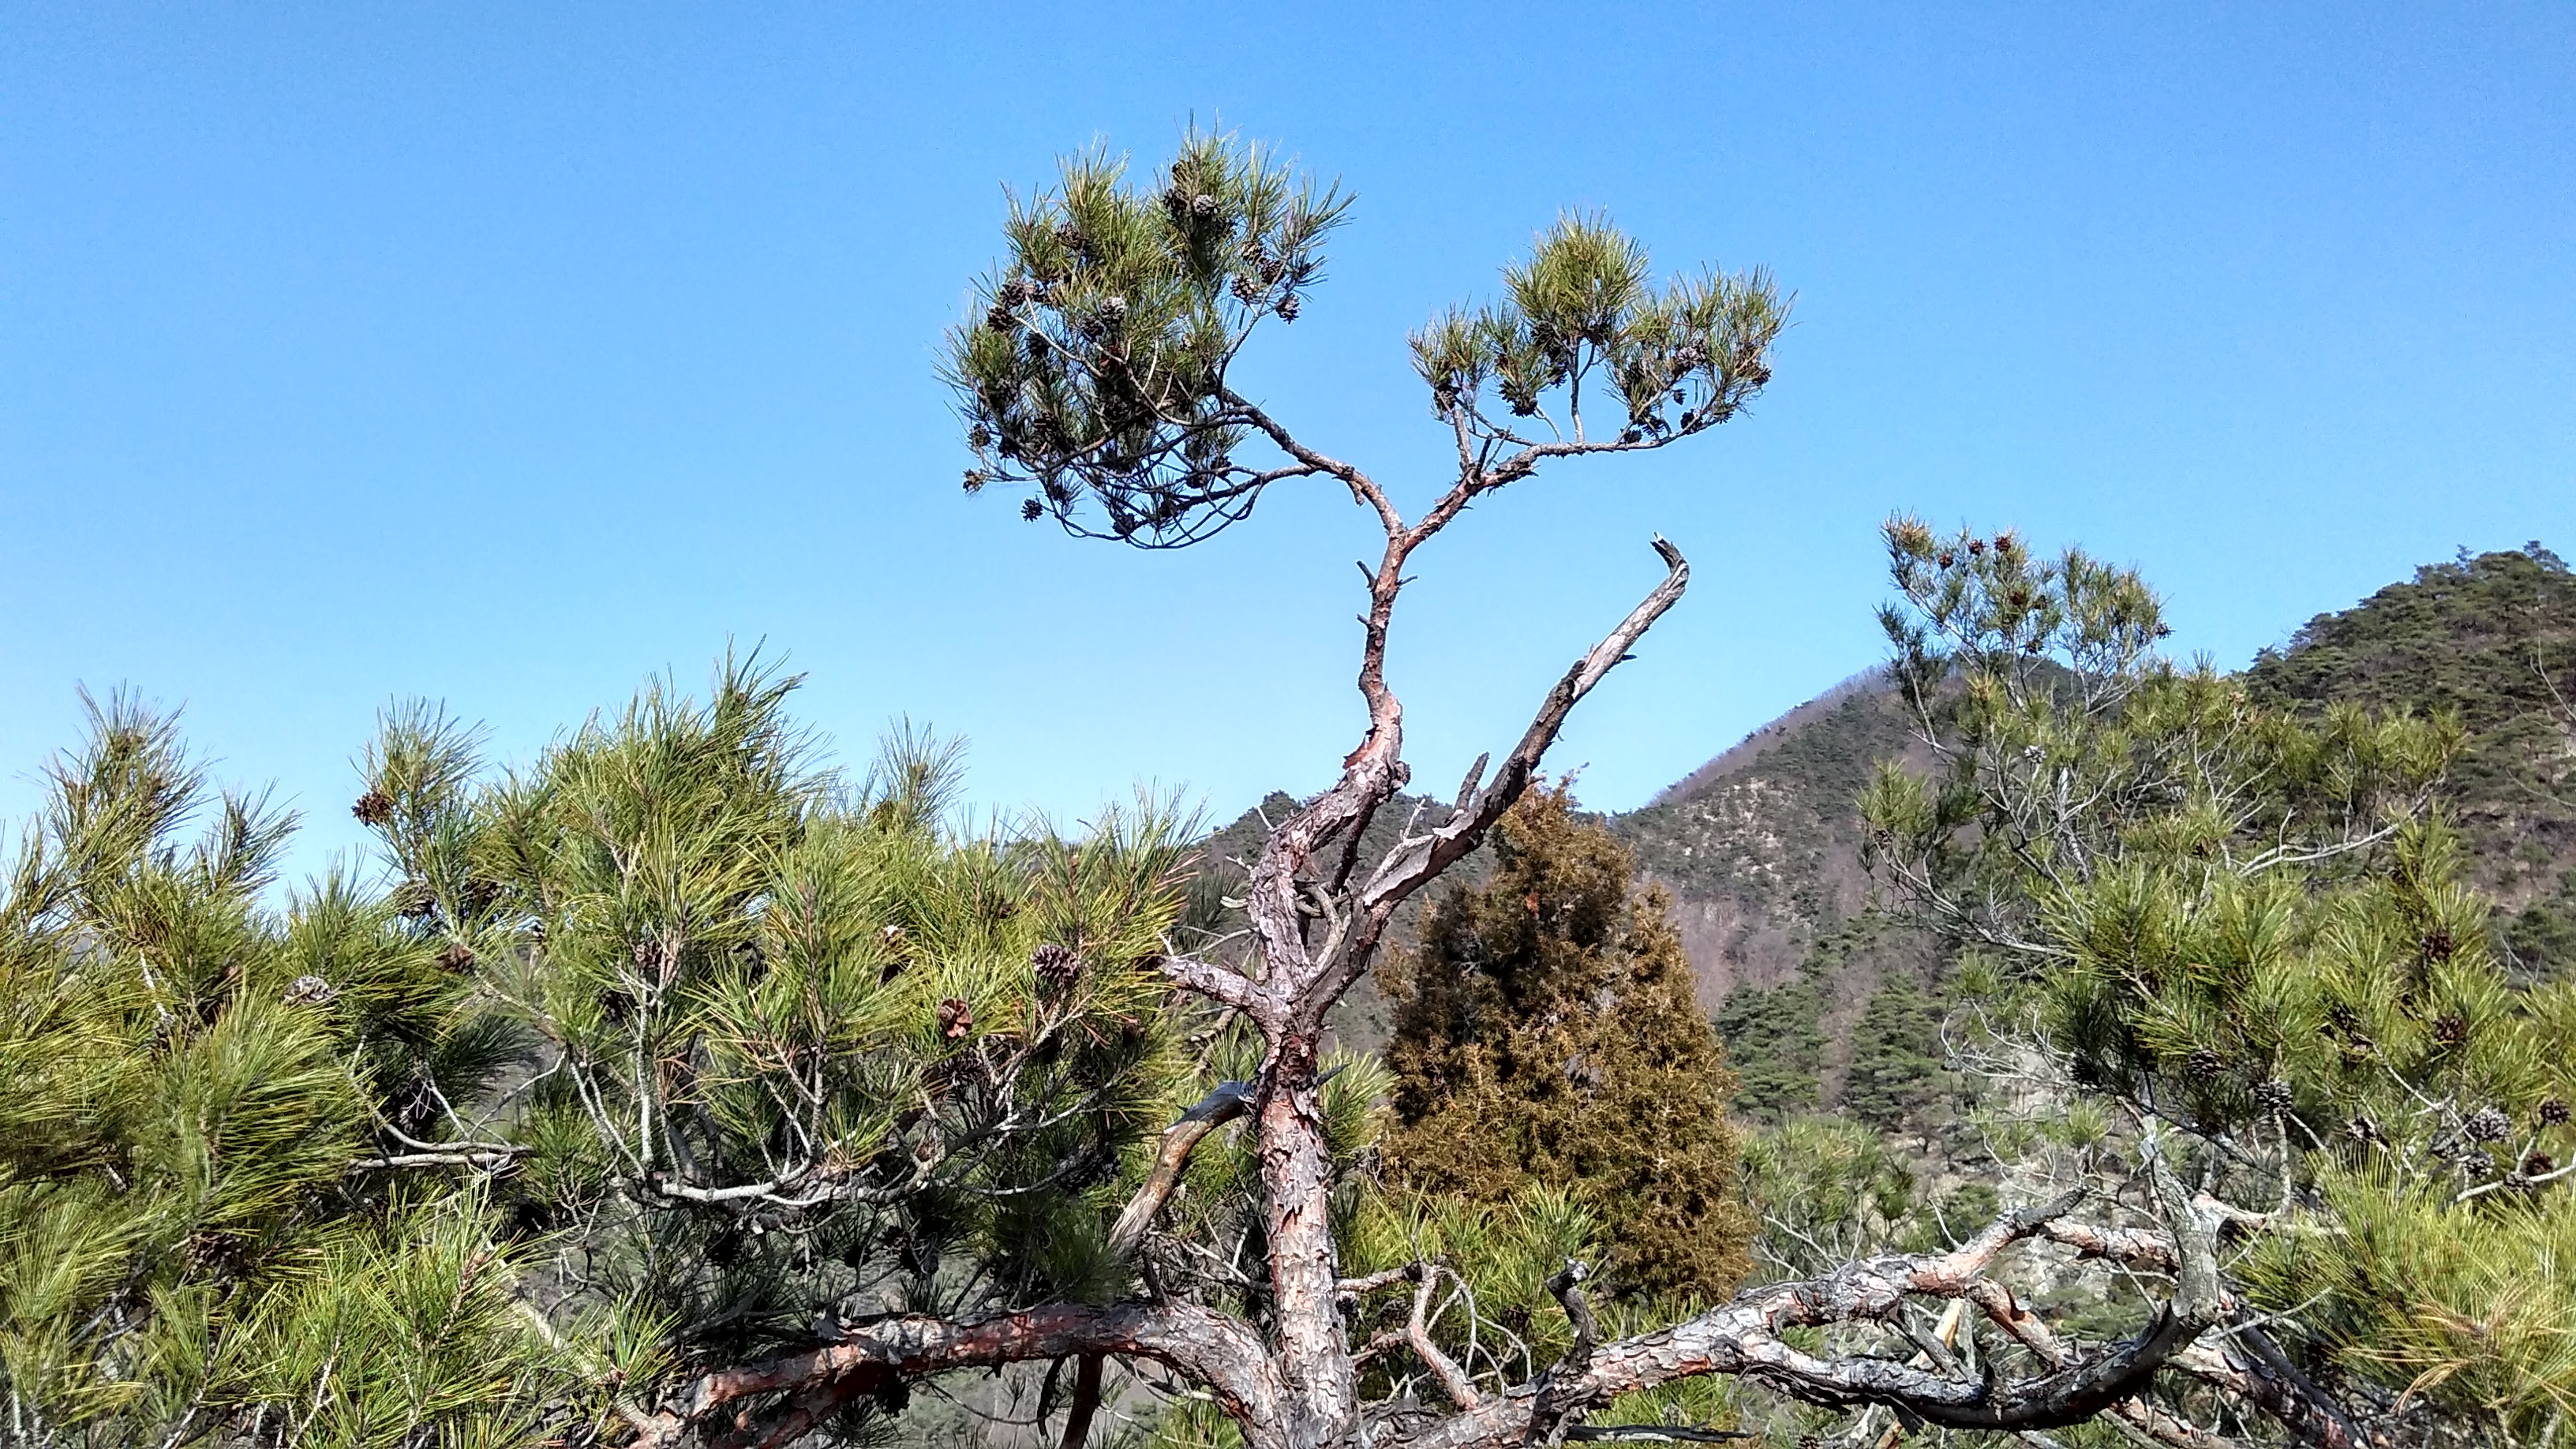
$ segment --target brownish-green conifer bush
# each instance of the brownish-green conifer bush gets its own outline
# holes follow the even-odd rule
[[[1660,889],[1632,890],[1633,859],[1603,826],[1577,816],[1569,790],[1564,787],[1528,793],[1497,827],[1498,868],[1478,890],[1455,889],[1431,911],[1417,946],[1391,959],[1384,982],[1400,1004],[1387,1056],[1396,1074],[1389,1164],[1401,1185],[1500,1206],[1535,1182],[1570,1187],[1601,1216],[1618,1248],[1607,1275],[1623,1295],[1712,1298],[1728,1291],[1747,1272],[1751,1217],[1734,1197],[1738,1146],[1725,1112],[1734,1085],[1712,1025],[1696,1006],[1689,968]]]

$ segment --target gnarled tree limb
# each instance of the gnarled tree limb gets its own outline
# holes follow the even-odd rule
[[[1112,1254],[1123,1259],[1134,1251],[1180,1180],[1191,1152],[1202,1139],[1219,1127],[1244,1115],[1252,1099],[1248,1083],[1230,1081],[1220,1084],[1163,1133],[1153,1168],[1117,1218],[1109,1239]]]
[[[1853,1263],[1821,1277],[1749,1290],[1727,1304],[1669,1328],[1596,1348],[1583,1371],[1552,1382],[1550,1393],[1488,1397],[1481,1408],[1437,1423],[1408,1441],[1408,1449],[1477,1449],[1526,1442],[1544,1397],[1561,1412],[1694,1375],[1715,1373],[1749,1377],[1792,1397],[1828,1406],[1889,1405],[1942,1427],[1995,1430],[2042,1429],[2082,1422],[2142,1392],[2157,1371],[2195,1340],[2215,1315],[2215,1305],[2190,1299],[2167,1305],[2138,1337],[2090,1357],[2072,1355],[2041,1376],[2005,1384],[1953,1376],[1878,1358],[1822,1358],[1791,1347],[1781,1335],[1786,1329],[1888,1320],[1908,1297],[1974,1298],[1995,1258],[2012,1243],[2039,1237],[2080,1199],[2072,1195],[2009,1215],[1949,1253],[1885,1257]]]
[[[844,1326],[840,1341],[798,1354],[709,1372],[683,1382],[656,1407],[637,1443],[668,1449],[722,1416],[734,1418],[752,1443],[786,1443],[838,1407],[907,1379],[952,1369],[1086,1355],[1121,1354],[1159,1361],[1208,1389],[1243,1429],[1251,1449],[1281,1449],[1281,1388],[1259,1336],[1237,1320],[1195,1305],[1129,1303],[1106,1307],[1060,1304],[965,1322],[922,1316],[894,1316]],[[764,1420],[758,1410],[777,1403]]]

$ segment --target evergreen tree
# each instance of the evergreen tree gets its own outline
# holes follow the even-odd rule
[[[1741,987],[1728,995],[1716,1015],[1716,1026],[1739,1082],[1733,1104],[1737,1117],[1772,1126],[1821,1106],[1826,1041],[1823,1030],[1824,997],[1814,972],[1804,971],[1796,978],[1768,988]]]
[[[1841,1097],[1844,1110],[1868,1125],[1891,1133],[1924,1126],[1926,1114],[1939,1103],[1944,1083],[1938,1015],[1931,997],[1910,973],[1900,971],[1889,974],[1871,997],[1854,1028],[1852,1062]]]
[[[1387,1056],[1395,1076],[1388,1158],[1396,1178],[1416,1189],[1505,1204],[1532,1182],[1554,1184],[1592,1204],[1617,1247],[1612,1278],[1626,1293],[1710,1299],[1728,1292],[1747,1270],[1751,1220],[1734,1195],[1738,1144],[1725,1116],[1734,1084],[1711,1026],[1696,1006],[1689,968],[1660,889],[1633,890],[1631,856],[1600,824],[1578,818],[1566,787],[1527,793],[1496,829],[1496,869],[1478,889],[1453,891],[1430,912],[1417,945],[1390,958],[1385,984],[1399,1004]]]
[[[2160,604],[2137,576],[2074,553],[2042,562],[2012,536],[1943,538],[1901,519],[1887,533],[1900,602],[1886,617],[1939,770],[1925,778],[1888,766],[1866,800],[1882,868],[1952,933],[1975,946],[1961,979],[1998,1035],[1986,1055],[2050,1116],[2109,1106],[2115,1131],[2091,1133],[2081,1152],[2007,1168],[2088,1183],[2180,1241],[2222,1226],[2245,1242],[2219,1279],[2237,1322],[2205,1381],[2267,1402],[2309,1443],[2360,1442],[2365,1421],[2425,1442],[2542,1442],[2576,1399],[2576,1288],[2555,1265],[2576,1259],[2576,1199],[2566,1187],[2576,1078],[2576,985],[2518,985],[2493,946],[2488,903],[2465,883],[2459,841],[2430,802],[2463,737],[2455,715],[2370,714],[2348,703],[2294,715],[2251,698],[2244,680],[2160,659]]]
[[[595,1314],[568,1311],[549,1342],[523,1315],[517,1289],[533,1254],[499,1235],[484,1192],[406,1167],[405,1134],[451,1136],[438,1085],[470,1096],[521,1044],[473,1009],[473,984],[420,925],[412,896],[369,891],[337,876],[274,907],[262,895],[294,820],[254,795],[217,794],[182,747],[173,719],[121,697],[90,709],[90,739],[51,772],[49,809],[25,840],[0,901],[0,1402],[0,1439],[31,1446],[116,1446],[210,1442],[331,1446],[530,1441],[548,1424],[598,1424],[607,1394],[578,1364],[616,1359],[614,1327]]]

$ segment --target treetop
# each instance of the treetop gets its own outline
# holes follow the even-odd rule
[[[1247,516],[1264,487],[1292,476],[1331,475],[1384,514],[1384,495],[1356,469],[1314,450],[1235,386],[1231,368],[1254,330],[1269,319],[1292,324],[1324,272],[1323,239],[1347,219],[1353,198],[1260,143],[1192,127],[1162,170],[1139,182],[1126,159],[1097,147],[1062,159],[1053,187],[1009,202],[1004,255],[976,285],[970,316],[950,331],[941,373],[955,390],[975,463],[963,476],[970,494],[999,482],[1029,489],[1021,510],[1030,521],[1051,517],[1071,533],[1159,549],[1192,544]],[[1789,309],[1767,273],[1702,271],[1655,284],[1646,248],[1599,213],[1567,212],[1536,236],[1525,259],[1505,269],[1499,301],[1450,307],[1410,337],[1413,362],[1457,440],[1460,498],[1529,474],[1546,457],[1658,447],[1730,419],[1770,380],[1769,352]],[[1619,404],[1610,427],[1586,426],[1585,387]]]

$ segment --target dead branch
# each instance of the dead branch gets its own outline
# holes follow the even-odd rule
[[[1241,1426],[1251,1449],[1282,1449],[1282,1387],[1258,1335],[1237,1320],[1192,1304],[1126,1304],[1107,1307],[1061,1304],[965,1322],[922,1316],[891,1316],[843,1326],[838,1343],[762,1362],[720,1369],[683,1381],[653,1412],[638,1444],[670,1449],[724,1414],[732,1417],[749,1443],[780,1444],[791,1441],[833,1410],[907,1379],[954,1369],[1095,1354],[1131,1355],[1163,1363],[1204,1387]]]
[[[1821,1358],[1792,1347],[1781,1337],[1785,1329],[1890,1320],[1908,1297],[1970,1298],[1997,1256],[2012,1243],[2043,1236],[2047,1225],[2073,1208],[2081,1194],[2010,1214],[1949,1253],[1882,1257],[1850,1264],[1818,1278],[1757,1288],[1680,1325],[1596,1348],[1583,1372],[1566,1376],[1550,1395],[1512,1393],[1434,1425],[1408,1442],[1409,1449],[1474,1449],[1528,1442],[1544,1396],[1565,1412],[1686,1377],[1714,1373],[1747,1377],[1794,1398],[1827,1406],[1885,1405],[1944,1428],[1996,1430],[2045,1429],[2083,1422],[2141,1393],[2157,1371],[2193,1342],[2218,1314],[2217,1304],[2188,1285],[2136,1338],[2089,1356],[2068,1355],[2045,1374],[2011,1383],[1952,1376],[1881,1358]],[[2185,1243],[2185,1257],[2204,1261],[2214,1282],[2205,1244]]]
[[[1201,1140],[1224,1124],[1243,1116],[1252,1100],[1248,1084],[1229,1080],[1219,1085],[1163,1133],[1153,1168],[1117,1218],[1110,1236],[1111,1254],[1124,1259],[1134,1251],[1180,1180],[1191,1152]]]
[[[1432,1338],[1427,1317],[1429,1303],[1438,1281],[1438,1273],[1427,1264],[1421,1267],[1405,1330],[1407,1344],[1429,1371],[1442,1390],[1457,1407],[1468,1410],[1476,1408],[1480,1401],[1465,1372],[1438,1347]]]

